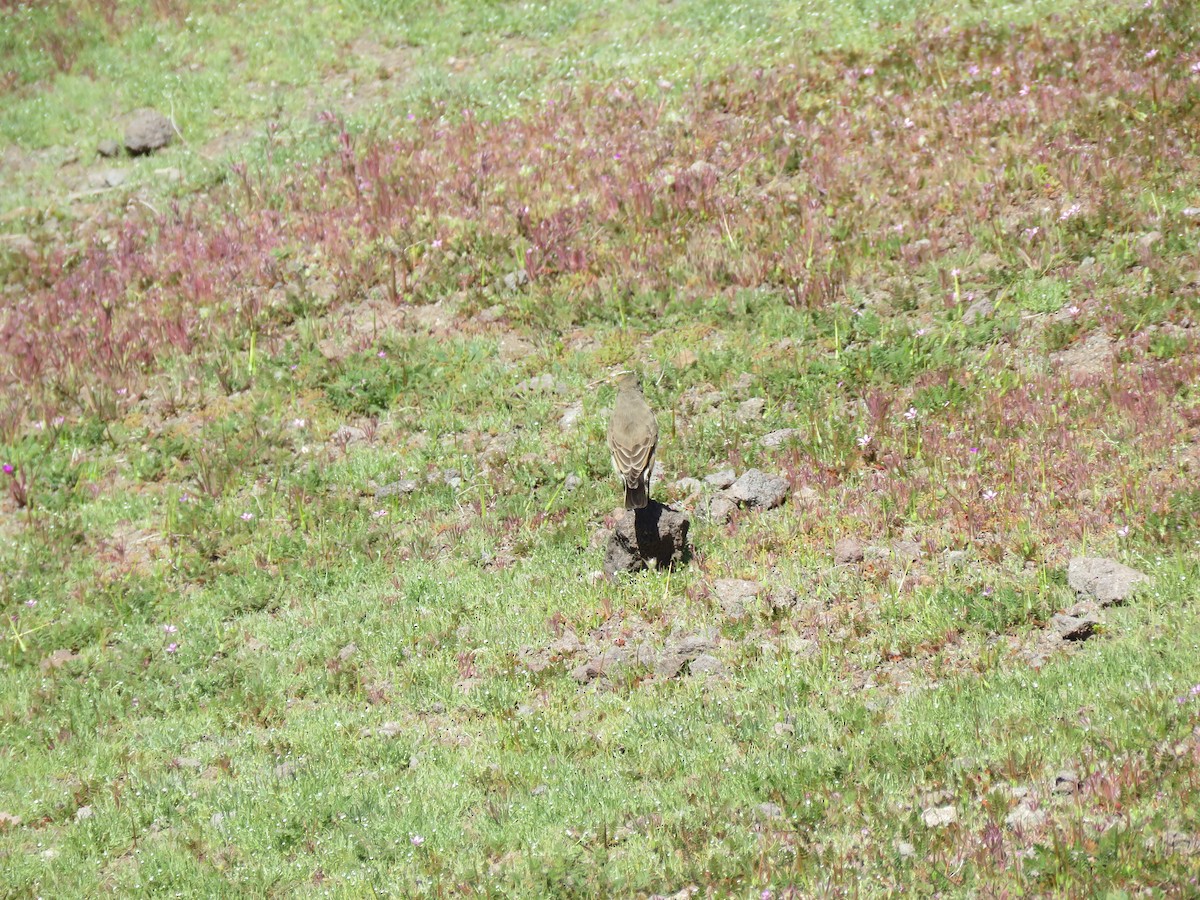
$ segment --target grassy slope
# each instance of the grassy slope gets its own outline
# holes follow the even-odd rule
[[[107,42],[79,46],[71,74],[47,81],[37,55],[22,62],[0,128],[24,152],[93,142],[99,121],[141,102],[165,106],[159,86],[204,47],[206,62],[169,95],[187,141],[149,164],[180,167],[184,185],[166,190],[141,168],[129,192],[65,201],[52,153],[6,199],[5,230],[34,244],[6,254],[4,456],[15,466],[4,516],[2,611],[11,624],[0,671],[0,809],[23,823],[0,828],[6,894],[291,891],[626,895],[702,885],[721,895],[917,892],[1084,895],[1143,887],[1184,894],[1197,877],[1198,658],[1196,237],[1196,19],[1188,4],[1079,6],[1052,22],[1035,6],[955,11],[913,24],[911,9],[880,5],[854,21],[821,5],[652,3],[612,7],[458,4],[389,24],[371,5],[310,17],[252,10],[253,29],[216,7],[184,23],[167,4],[148,26],[121,5]],[[616,496],[603,449],[607,365],[640,359],[663,427],[665,479],[757,465],[787,475],[795,492],[782,510],[693,525],[693,564],[611,585],[589,579],[602,554],[593,540]],[[1133,603],[1106,611],[1100,636],[1038,657],[1045,622],[1074,601],[1063,570],[1077,552],[1115,555],[1156,577]],[[579,687],[569,633],[594,650],[716,632],[725,674],[664,680],[635,665]],[[713,580],[729,576],[795,587],[798,606],[730,620],[713,597]],[[923,559],[833,566],[832,543],[848,534],[874,545],[916,539]],[[294,90],[255,92],[225,78],[227,58]],[[1019,830],[1005,825],[1023,787],[1046,818]],[[8,22],[18,41],[54,38],[52,20]],[[1068,766],[1083,779],[1077,795],[1053,795],[1053,773]],[[416,492],[376,501],[373,484],[418,479]],[[221,133],[279,123],[222,154]],[[926,828],[923,810],[954,805],[957,824]],[[331,50],[355,42],[392,61],[383,83],[375,57]],[[743,396],[767,401],[761,420],[734,415]],[[963,310],[984,297],[996,310],[971,324]],[[798,431],[778,449],[760,439],[785,426]],[[502,277],[522,265],[531,281],[514,291]],[[558,423],[572,401],[583,404],[578,425]],[[559,391],[521,387],[547,373]],[[127,51],[165,45],[152,60]]]

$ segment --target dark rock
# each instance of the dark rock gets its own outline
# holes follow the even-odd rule
[[[732,619],[739,619],[745,616],[747,604],[755,603],[762,590],[762,585],[756,581],[736,579],[721,579],[713,582],[713,592],[724,614]]]
[[[1068,567],[1068,584],[1077,592],[1093,597],[1104,607],[1122,602],[1130,596],[1137,585],[1150,580],[1147,575],[1110,559],[1095,557],[1077,557],[1070,560]]]
[[[1093,636],[1096,626],[1099,625],[1099,620],[1093,616],[1078,617],[1059,613],[1053,617],[1050,624],[1052,630],[1065,640],[1076,641],[1083,641]]]
[[[126,130],[124,140],[126,150],[132,155],[144,155],[167,146],[174,137],[174,125],[164,116],[153,109],[142,109],[135,112]]]
[[[765,473],[757,469],[751,469],[736,480],[726,493],[728,497],[743,506],[762,509],[771,509],[780,505],[786,500],[789,489],[788,482],[782,477]]]
[[[834,546],[834,558],[835,564],[841,565],[861,562],[864,558],[864,545],[855,538],[841,538]]]
[[[378,488],[374,494],[375,499],[380,500],[390,497],[410,494],[416,492],[420,487],[420,482],[409,479],[403,479],[385,485]]]
[[[651,566],[657,567],[673,565],[684,560],[687,550],[687,538],[690,521],[686,515],[651,499],[647,507],[628,511],[617,524],[608,542],[603,567],[605,573],[611,577],[620,571],[635,572]]]
[[[98,155],[108,158],[117,156],[120,152],[120,146],[117,141],[110,139],[106,139],[99,142],[97,146],[97,151]]]

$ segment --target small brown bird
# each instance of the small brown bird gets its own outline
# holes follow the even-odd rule
[[[638,377],[634,373],[625,372],[618,377],[616,399],[608,430],[608,442],[615,470],[622,479],[625,487],[625,509],[638,509],[646,507],[649,501],[648,488],[658,434],[658,428],[654,414],[641,393]]]

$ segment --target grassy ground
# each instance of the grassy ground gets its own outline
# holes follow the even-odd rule
[[[5,896],[302,894],[644,896],[692,890],[710,896],[1190,896],[1200,889],[1200,398],[1198,380],[1200,13],[1183,3],[957,4],[677,3],[347,5],[56,3],[5,15],[0,324],[0,480],[0,885]],[[603,443],[613,365],[639,367],[662,430],[657,496],[693,509],[691,563],[611,583],[595,578],[618,497]],[[1077,603],[1065,570],[1076,555],[1116,557],[1153,578],[1084,642],[1054,639],[1051,617]],[[754,467],[788,478],[785,506],[714,522],[681,478]],[[183,139],[153,158],[96,162],[93,146],[140,104],[173,112]],[[653,661],[691,635],[705,641],[718,664],[668,677]],[[743,616],[719,601],[728,577],[763,586]],[[581,684],[583,663],[630,647],[639,653]],[[862,562],[835,563],[834,544],[851,537],[865,545]],[[116,188],[94,179],[113,165],[132,173]]]

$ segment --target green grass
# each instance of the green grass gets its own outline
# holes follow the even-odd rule
[[[225,5],[58,5],[16,10],[0,26],[7,67],[0,142],[35,161],[0,193],[5,237],[27,236],[35,249],[0,243],[0,440],[0,719],[0,895],[651,896],[695,886],[706,896],[1188,896],[1200,877],[1200,603],[1195,223],[1182,212],[1200,193],[1190,121],[1200,97],[1190,4],[1045,4],[719,3]],[[790,480],[786,505],[717,522],[693,509],[689,564],[612,581],[596,578],[618,498],[604,441],[613,366],[636,365],[661,428],[659,499],[686,494],[676,479],[757,467]],[[141,104],[171,108],[187,142],[137,164],[132,188],[69,199],[91,159],[58,167],[71,146],[85,155],[116,115]],[[1065,570],[1074,555],[1110,555],[1153,577],[1080,644],[1047,642],[1050,619],[1077,602]],[[661,677],[646,658],[693,634],[712,639],[721,671]],[[765,592],[740,620],[721,611],[715,580],[759,580]],[[623,647],[644,653],[583,685],[571,674],[589,659]],[[863,563],[835,565],[834,543],[851,536],[866,545]],[[1031,828],[1009,824],[1021,798],[1045,817]],[[182,183],[159,190],[153,167],[181,167]],[[929,828],[924,812],[953,805],[956,822]],[[1061,769],[1078,773],[1078,793],[1054,792]],[[771,607],[775,586],[796,591],[795,607]],[[995,308],[967,323],[962,313],[980,297]],[[763,399],[761,418],[738,413],[747,398]]]

